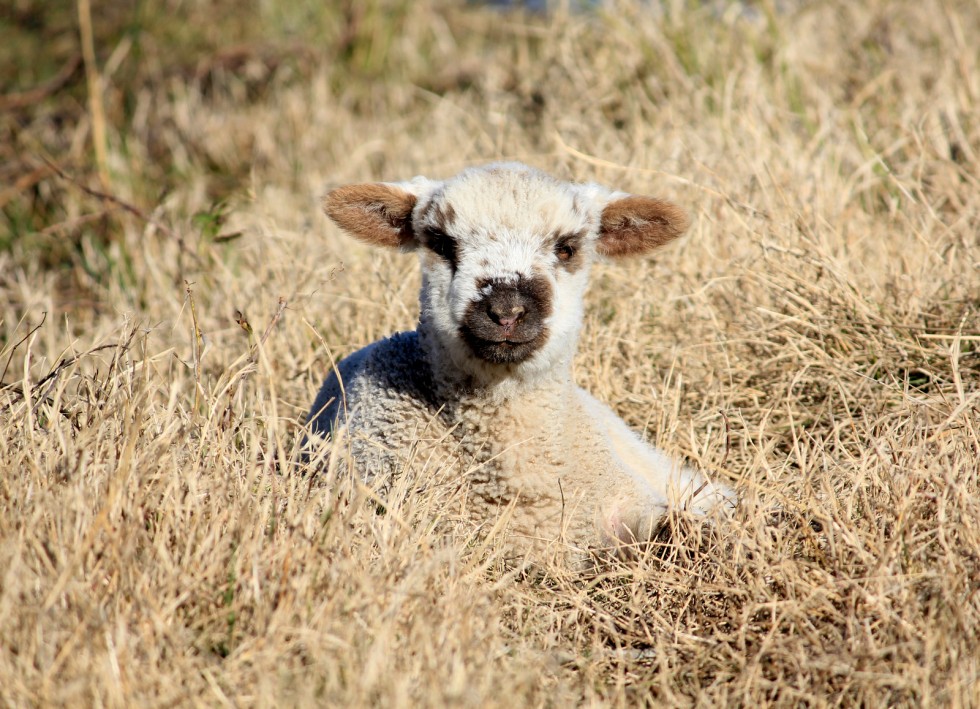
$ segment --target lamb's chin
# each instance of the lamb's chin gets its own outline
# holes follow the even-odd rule
[[[503,383],[507,392],[516,393],[541,378],[542,374],[549,372],[553,369],[553,362],[544,355],[543,348],[537,349],[527,357],[518,362],[508,363],[496,363],[477,356],[465,341],[458,337],[441,337],[444,352],[449,358],[453,371],[451,378],[462,384],[467,382],[480,388],[488,387],[495,388]],[[442,371],[449,372],[444,366]]]
[[[491,365],[506,366],[515,366],[527,361],[539,351],[542,343],[539,338],[521,342],[499,341],[484,340],[468,333],[464,328],[463,339],[473,357]]]

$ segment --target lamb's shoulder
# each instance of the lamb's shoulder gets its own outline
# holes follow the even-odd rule
[[[365,347],[342,360],[325,380],[309,417],[309,429],[315,438],[329,437],[349,451],[349,457],[337,461],[341,468],[352,462],[359,479],[371,484],[379,480],[385,491],[402,472],[406,471],[420,449],[435,463],[450,459],[443,451],[446,433],[434,395],[431,371],[419,342],[418,334],[414,331],[399,333]]]
[[[400,333],[374,343],[344,358],[326,378],[309,415],[310,428],[315,434],[323,435],[331,433],[337,425],[347,425],[351,431],[369,435],[374,432],[389,440],[402,427],[414,428],[416,418],[433,414],[431,372],[424,358],[417,333],[413,331]]]

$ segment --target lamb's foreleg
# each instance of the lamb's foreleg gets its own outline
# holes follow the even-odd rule
[[[737,496],[734,490],[724,484],[710,481],[701,473],[673,460],[661,451],[649,445],[633,431],[608,407],[581,389],[580,396],[588,413],[608,438],[611,449],[627,469],[631,476],[643,480],[673,508],[679,508],[703,515],[716,509],[730,512],[736,504]]]

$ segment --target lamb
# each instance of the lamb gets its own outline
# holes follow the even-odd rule
[[[345,231],[368,244],[417,252],[423,274],[418,328],[374,343],[343,359],[325,381],[308,415],[309,432],[320,437],[345,438],[359,476],[383,489],[416,461],[428,461],[427,470],[449,469],[466,488],[464,517],[489,526],[506,513],[509,538],[526,555],[540,554],[549,544],[582,559],[651,539],[671,509],[684,508],[698,515],[734,508],[735,492],[676,462],[641,439],[612,410],[572,382],[571,367],[583,316],[583,297],[592,263],[599,257],[622,258],[644,254],[678,237],[688,227],[685,212],[667,201],[613,191],[596,184],[568,184],[518,162],[470,168],[443,182],[420,177],[406,182],[349,185],[332,190],[324,199],[324,212]]]

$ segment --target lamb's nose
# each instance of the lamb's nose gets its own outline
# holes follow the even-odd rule
[[[521,320],[527,310],[523,305],[517,304],[507,305],[491,303],[488,309],[488,313],[493,320],[506,330],[510,330]]]

